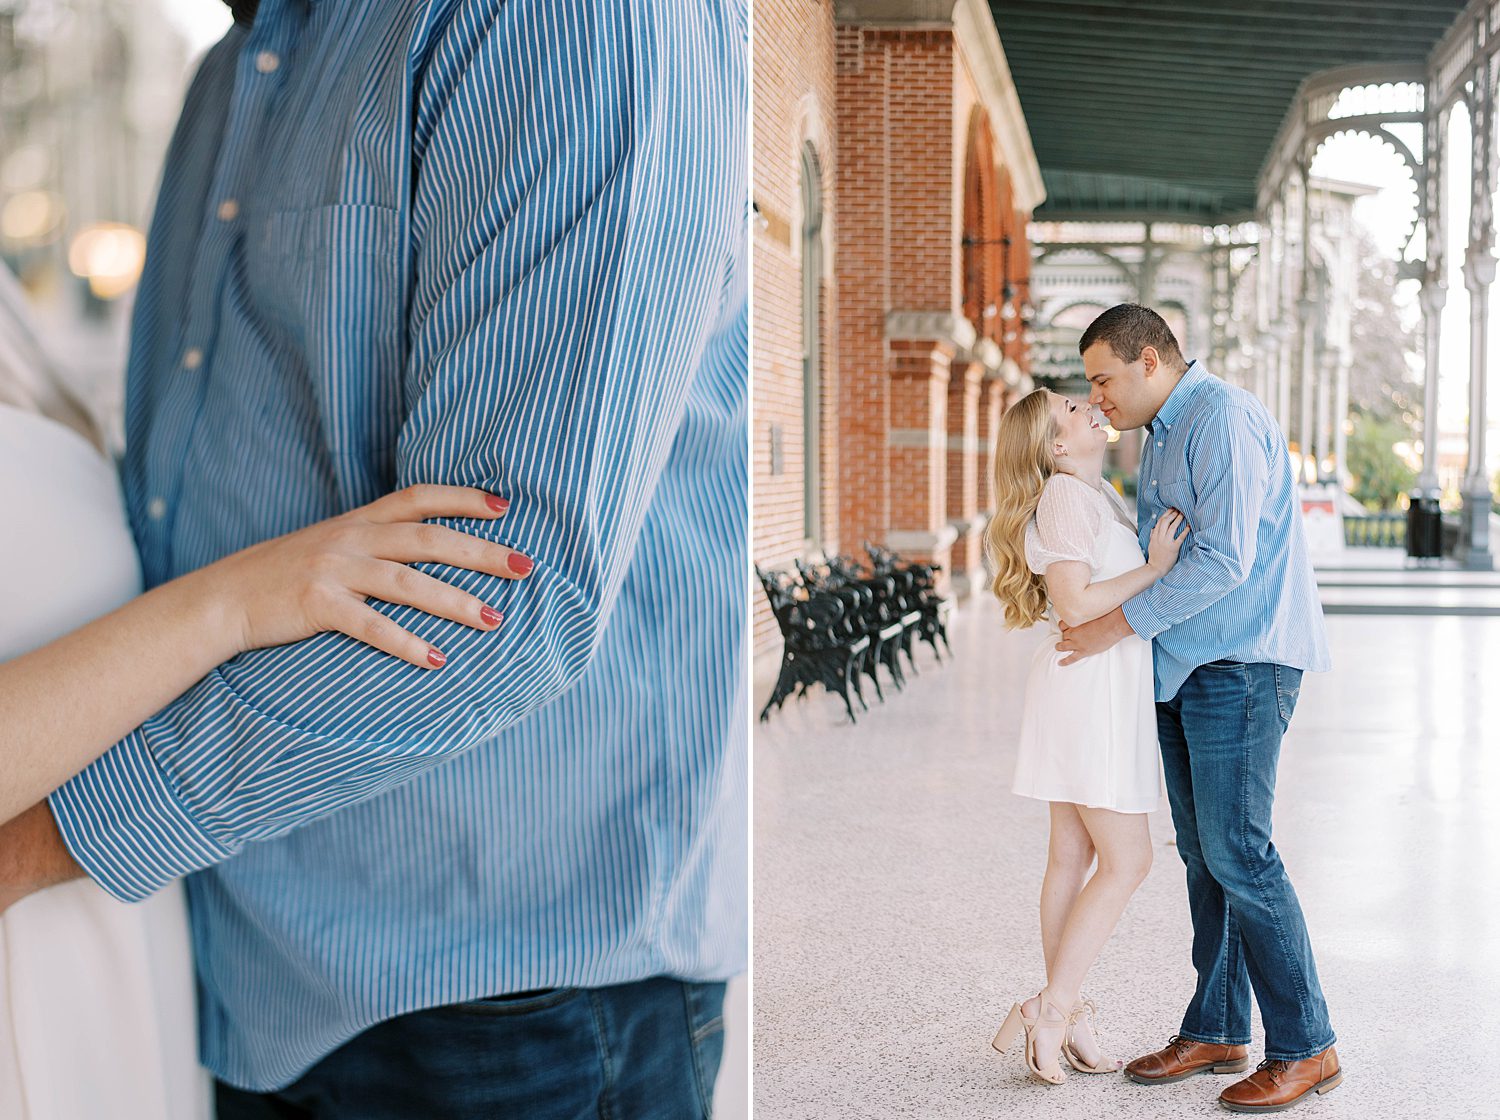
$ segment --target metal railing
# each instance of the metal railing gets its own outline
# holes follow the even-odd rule
[[[1364,517],[1345,517],[1343,521],[1346,547],[1404,548],[1406,543],[1407,516],[1403,511],[1372,514]]]

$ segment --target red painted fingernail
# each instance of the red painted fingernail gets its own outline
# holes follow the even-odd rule
[[[483,621],[490,626],[496,626],[501,622],[503,617],[501,613],[486,605],[481,607],[480,615]]]
[[[486,494],[486,504],[492,509],[498,512],[503,513],[508,510],[509,504],[508,499],[492,494]]]
[[[445,655],[435,648],[429,648],[427,656],[428,661],[435,667],[440,668],[444,666],[446,661]]]
[[[534,563],[531,558],[517,553],[513,553],[508,557],[507,564],[511,571],[520,575],[526,575],[533,569]]]

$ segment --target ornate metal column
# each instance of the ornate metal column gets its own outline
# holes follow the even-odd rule
[[[1209,319],[1209,349],[1213,368],[1221,376],[1227,375],[1230,344],[1231,297],[1233,281],[1228,243],[1215,232],[1213,246],[1209,252],[1210,296]]]
[[[1290,441],[1291,429],[1292,334],[1295,328],[1290,319],[1290,308],[1282,308],[1278,322],[1272,327],[1277,339],[1277,392],[1274,412],[1284,434]]]
[[[1287,299],[1292,271],[1292,255],[1287,244],[1287,204],[1283,186],[1283,193],[1272,208],[1271,305],[1272,366],[1271,393],[1265,403],[1281,426],[1281,433],[1289,442],[1292,437],[1292,310]]]
[[[1326,330],[1322,330],[1317,337],[1315,367],[1317,372],[1313,452],[1317,482],[1329,482],[1335,477],[1333,473],[1332,433],[1333,385],[1337,360],[1337,350],[1327,344]],[[1328,296],[1326,290],[1318,305],[1326,311]]]
[[[1470,377],[1468,441],[1468,468],[1464,479],[1461,551],[1465,568],[1490,571],[1494,565],[1489,543],[1489,527],[1492,498],[1486,466],[1487,393],[1487,325],[1489,288],[1496,274],[1492,196],[1494,185],[1494,89],[1491,63],[1482,49],[1486,35],[1486,21],[1476,22],[1475,64],[1472,75],[1471,113],[1473,148],[1469,240],[1464,265],[1464,281],[1470,295]]]
[[[1347,462],[1347,434],[1345,426],[1349,411],[1349,384],[1351,368],[1351,355],[1347,349],[1341,349],[1337,354],[1333,425],[1333,455],[1334,459],[1333,478],[1341,487],[1345,485],[1349,477]]]
[[[1137,302],[1148,307],[1154,306],[1156,298],[1156,281],[1163,254],[1153,244],[1152,222],[1147,221],[1144,230],[1145,236],[1142,245],[1142,255],[1137,272]]]
[[[1315,282],[1312,240],[1311,186],[1309,181],[1308,162],[1304,156],[1298,168],[1301,184],[1300,273],[1299,297],[1296,303],[1300,344],[1300,367],[1298,373],[1299,405],[1297,431],[1297,443],[1303,460],[1299,482],[1309,482],[1306,463],[1314,454],[1314,386],[1317,379],[1317,333],[1316,318],[1319,308],[1315,295]]]
[[[1295,308],[1293,293],[1293,261],[1287,209],[1284,193],[1280,211],[1281,251],[1278,270],[1276,312],[1273,328],[1278,338],[1277,392],[1275,414],[1286,438],[1290,443],[1293,429],[1292,407],[1293,337],[1296,327],[1294,320]]]
[[[1443,139],[1448,116],[1436,106],[1434,84],[1429,81],[1424,122],[1424,170],[1423,189],[1420,196],[1425,235],[1425,267],[1423,272],[1420,302],[1423,317],[1424,365],[1423,460],[1413,499],[1435,502],[1440,492],[1437,465],[1438,454],[1439,352],[1441,317],[1447,294],[1445,253],[1447,232],[1444,210],[1445,166],[1443,160]]]
[[[1273,364],[1276,360],[1276,338],[1269,328],[1256,333],[1254,347],[1254,392],[1269,410],[1272,406],[1274,398],[1274,368]]]

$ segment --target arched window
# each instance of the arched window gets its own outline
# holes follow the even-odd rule
[[[804,537],[816,544],[821,538],[821,481],[820,458],[822,415],[822,390],[821,363],[823,268],[822,241],[823,201],[821,176],[816,153],[811,144],[803,144],[800,177],[801,195],[801,316],[803,371]]]

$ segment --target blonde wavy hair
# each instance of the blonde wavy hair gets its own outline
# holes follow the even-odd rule
[[[1044,579],[1030,570],[1025,557],[1026,528],[1036,512],[1046,481],[1058,471],[1051,447],[1057,434],[1047,389],[1036,389],[1011,407],[1000,419],[993,458],[992,490],[995,508],[986,530],[985,544],[995,571],[991,589],[1003,606],[1007,629],[1027,628],[1044,618],[1048,601]]]

